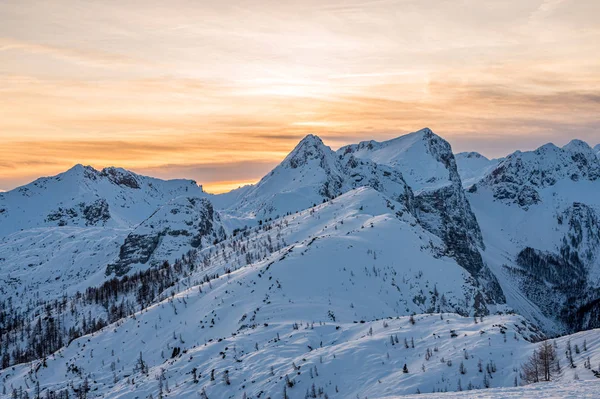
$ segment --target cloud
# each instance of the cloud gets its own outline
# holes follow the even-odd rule
[[[235,161],[223,163],[174,164],[160,165],[148,168],[139,168],[135,169],[136,172],[167,179],[181,177],[186,177],[195,180],[204,185],[208,183],[235,184],[238,182],[255,182],[265,175],[276,166],[279,161],[258,160],[256,161]]]
[[[93,67],[118,67],[129,66],[139,64],[139,62],[129,57],[95,50],[69,48],[44,44],[34,43],[7,38],[0,37],[0,52],[18,51],[36,54],[47,55],[64,60]]]
[[[544,0],[536,10],[531,14],[530,19],[533,20],[538,20],[543,18],[549,15],[556,10],[563,4],[569,0]]]
[[[478,150],[494,157],[518,148],[579,137],[591,141],[597,133],[600,84],[597,58],[600,29],[595,17],[599,1],[528,0],[441,2],[426,2],[409,0],[291,1],[258,0],[237,4],[175,0],[169,4],[148,0],[143,8],[129,2],[96,2],[84,5],[76,1],[35,2],[25,0],[0,2],[0,14],[4,16],[0,29],[0,185],[6,187],[41,174],[59,172],[78,162],[98,166],[117,165],[167,177],[188,177],[223,185],[256,179],[283,158],[307,132],[319,135],[333,148],[367,139],[384,140],[428,125],[461,150]]]

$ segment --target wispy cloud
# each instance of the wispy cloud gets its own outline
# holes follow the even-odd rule
[[[117,68],[126,66],[139,65],[140,61],[135,60],[132,58],[122,55],[87,49],[84,50],[22,41],[13,39],[0,37],[0,52],[24,52],[45,55],[92,67],[106,67]]]
[[[480,150],[491,156],[550,141],[566,142],[575,136],[597,142],[600,72],[597,67],[600,41],[599,2],[591,0],[529,0],[438,2],[407,0],[338,1],[296,0],[289,1],[259,0],[241,3],[146,0],[143,8],[133,2],[95,2],[86,4],[73,0],[38,2],[23,0],[0,2],[0,132],[0,187],[11,187],[41,174],[59,172],[77,162],[97,166],[118,165],[165,177],[186,177],[223,186],[256,180],[286,155],[306,133],[319,134],[332,148],[369,138],[382,140],[426,126],[445,136],[459,150]]]

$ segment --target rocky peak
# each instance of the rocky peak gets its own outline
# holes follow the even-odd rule
[[[482,159],[488,161],[489,161],[489,159],[483,155],[477,152],[464,152],[456,154],[457,159],[458,157],[470,159]]]
[[[299,142],[292,152],[287,156],[283,162],[283,164],[295,169],[305,165],[310,160],[323,160],[328,155],[333,153],[330,148],[326,146],[318,136],[309,134]]]
[[[455,158],[449,143],[427,127],[418,131],[383,142],[369,141],[344,147],[337,151],[339,155],[347,157],[351,155],[358,160],[367,160],[376,164],[389,167],[401,173],[405,181],[414,193],[415,213],[422,226],[442,239],[446,245],[446,255],[453,258],[475,277],[482,277],[487,272],[478,249],[483,247],[483,241],[478,223],[472,211],[463,189]],[[496,281],[490,276],[490,301],[503,301],[502,294]]]
[[[120,168],[112,167],[108,167],[103,169],[100,173],[101,176],[108,178],[108,180],[117,185],[126,187],[134,189],[140,189],[140,185],[137,178],[137,175],[127,170]]]
[[[533,151],[524,152],[518,151],[508,156],[484,178],[483,184],[492,188],[496,199],[513,201],[525,207],[538,203],[540,198],[538,190],[555,185],[560,180],[569,180],[574,181],[585,180],[594,181],[600,178],[600,161],[588,144],[580,140],[574,140],[560,148],[551,143],[544,145]]]

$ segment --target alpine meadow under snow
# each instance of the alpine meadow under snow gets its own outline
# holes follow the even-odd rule
[[[333,150],[316,137],[308,134],[282,162],[256,184],[218,195],[206,194],[196,182],[185,180],[162,181],[117,168],[98,170],[80,164],[67,171],[0,194],[0,396],[16,398],[336,398],[461,397],[475,398],[598,397],[600,372],[600,150],[576,139],[560,149],[552,144],[491,160],[473,152],[454,155],[449,143],[426,128],[385,142],[367,141]]]

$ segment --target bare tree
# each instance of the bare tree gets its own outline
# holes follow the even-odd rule
[[[555,349],[549,341],[543,341],[533,353],[527,361],[522,367],[523,375],[523,380],[527,383],[536,383],[542,381],[551,381],[554,373],[557,369],[556,365],[557,359]]]

